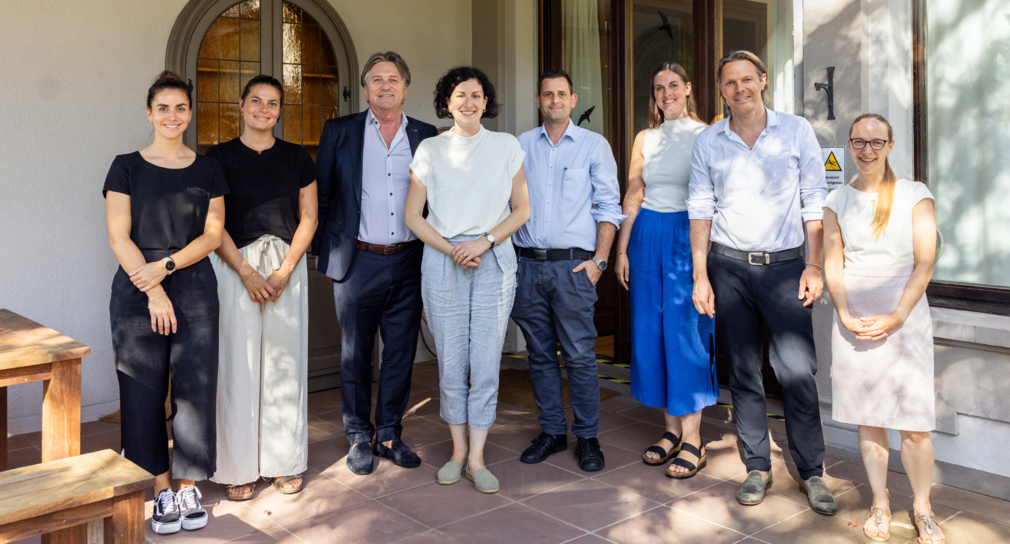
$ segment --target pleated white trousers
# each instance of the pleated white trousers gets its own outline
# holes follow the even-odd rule
[[[301,474],[306,470],[307,448],[308,282],[305,256],[300,260],[281,296],[276,302],[258,303],[252,301],[237,272],[212,253],[211,258],[217,275],[220,304],[220,352],[217,403],[217,469],[211,481],[227,485],[239,485],[253,482],[261,477],[277,477]],[[280,266],[290,246],[277,236],[266,235],[240,250],[247,262],[265,279]]]

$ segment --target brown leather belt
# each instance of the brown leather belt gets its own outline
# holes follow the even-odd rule
[[[408,242],[392,245],[375,245],[360,241],[356,241],[356,248],[362,250],[379,253],[386,255],[391,255],[399,253],[410,248],[419,242],[419,240],[416,240]]]

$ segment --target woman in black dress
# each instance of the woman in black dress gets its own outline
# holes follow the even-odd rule
[[[156,476],[153,530],[160,535],[205,527],[209,515],[200,505],[196,482],[208,479],[216,470],[215,403],[218,366],[218,313],[217,280],[207,256],[220,245],[224,219],[224,196],[229,190],[218,162],[198,155],[184,145],[182,136],[191,118],[191,88],[177,75],[167,71],[160,74],[148,91],[147,115],[154,128],[154,142],[137,152],[115,157],[104,186],[110,244],[121,266],[113,280],[110,308],[113,345],[119,384],[122,419],[121,443],[124,457]],[[172,430],[174,442],[170,466],[164,407],[171,379]],[[171,489],[170,474],[181,483],[177,494]]]

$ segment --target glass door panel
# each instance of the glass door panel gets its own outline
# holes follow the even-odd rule
[[[573,79],[573,93],[578,96],[577,104],[572,113],[572,120],[580,127],[602,134],[608,138],[610,134],[610,106],[611,87],[610,42],[608,35],[610,27],[611,0],[562,0],[562,67]]]
[[[301,8],[289,2],[283,2],[282,8],[283,30],[282,36],[283,82],[285,89],[285,101],[282,119],[284,140],[303,145],[315,159],[322,128],[326,120],[336,118],[339,114],[338,100],[340,95],[337,65],[332,45],[328,37],[317,22]]]
[[[215,20],[204,36],[197,58],[196,104],[197,128],[197,152],[204,154],[209,147],[239,137],[243,128],[238,103],[243,87],[251,78],[260,73],[260,0],[247,0],[230,8]]]
[[[681,64],[689,75],[694,74],[694,32],[691,0],[637,0],[633,2],[630,40],[628,44],[631,50],[632,92],[629,144],[640,130],[648,129],[648,109],[652,72],[663,62],[673,61]]]
[[[787,113],[795,113],[794,90],[794,45],[792,0],[716,0],[717,37],[717,60],[735,50],[746,50],[755,53],[765,64],[768,71],[768,108]],[[720,107],[716,110],[726,112],[720,100]]]

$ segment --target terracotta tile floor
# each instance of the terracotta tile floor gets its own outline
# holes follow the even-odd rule
[[[708,467],[697,477],[679,482],[665,478],[662,469],[643,465],[639,453],[662,434],[660,411],[641,406],[625,394],[604,402],[600,437],[607,460],[606,471],[588,474],[579,470],[574,456],[575,437],[570,436],[569,449],[536,466],[519,463],[519,454],[540,431],[534,413],[502,403],[485,451],[486,462],[502,484],[499,494],[478,494],[466,478],[449,487],[435,484],[435,473],[452,452],[447,427],[438,415],[437,367],[433,364],[415,365],[410,407],[404,422],[404,438],[422,457],[424,465],[408,471],[376,457],[376,470],[369,476],[355,476],[345,466],[348,445],[343,435],[339,390],[316,393],[309,398],[310,427],[309,468],[304,492],[285,497],[261,482],[252,501],[227,502],[219,485],[206,483],[201,486],[211,521],[205,530],[162,536],[147,532],[149,542],[217,543],[224,542],[457,544],[462,543],[755,543],[867,543],[860,530],[871,498],[862,463],[827,456],[827,482],[837,495],[841,511],[831,518],[812,513],[796,484],[797,472],[781,439],[774,447],[775,483],[763,505],[744,507],[734,502],[735,489],[746,473],[735,429],[716,418],[706,419],[703,428],[709,459]],[[935,484],[933,505],[951,544],[1010,542],[1010,503]],[[891,477],[893,522],[891,543],[915,542],[907,510],[912,506],[907,478],[895,473]],[[119,447],[119,426],[96,422],[82,425],[82,450]],[[12,438],[11,466],[39,463],[38,438],[35,434]]]

